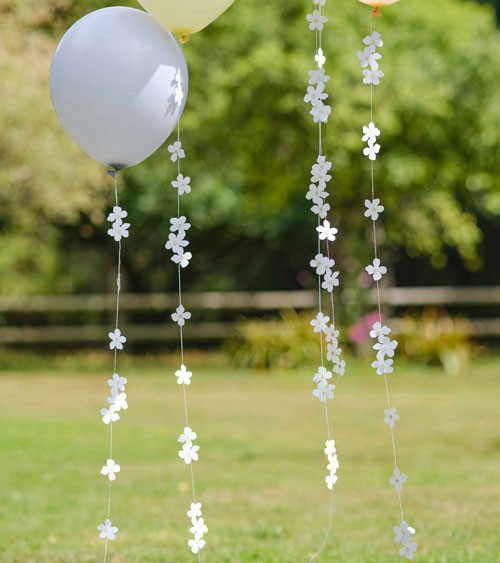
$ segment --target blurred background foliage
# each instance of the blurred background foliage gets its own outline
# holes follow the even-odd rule
[[[186,173],[192,177],[193,193],[182,202],[194,226],[192,231],[193,266],[185,277],[187,290],[286,289],[309,287],[313,282],[307,268],[313,246],[313,217],[304,198],[316,149],[315,130],[303,98],[313,54],[311,37],[304,20],[311,3],[294,0],[263,3],[239,1],[215,24],[190,40],[184,48],[190,70],[190,92],[182,124]],[[500,273],[495,243],[500,233],[500,58],[500,39],[493,6],[457,0],[405,1],[386,11],[377,25],[385,40],[383,67],[386,77],[375,93],[377,124],[382,131],[383,153],[377,163],[377,184],[386,209],[382,233],[385,260],[393,265],[398,285],[495,283]],[[63,32],[82,15],[115,2],[100,0],[0,0],[3,29],[0,39],[0,78],[4,87],[0,113],[0,293],[11,294],[100,292],[113,286],[114,242],[106,235],[105,213],[112,201],[112,183],[105,170],[80,151],[61,128],[51,106],[48,81],[51,56]],[[370,258],[369,227],[363,215],[370,163],[362,157],[361,126],[369,121],[368,95],[356,55],[369,28],[369,10],[357,1],[330,4],[326,10],[332,24],[323,39],[331,79],[328,86],[333,102],[333,117],[326,129],[326,154],[334,161],[334,179],[331,185],[332,218],[342,231],[336,251],[346,288],[363,285],[362,268]],[[165,147],[146,162],[121,174],[122,201],[133,223],[123,256],[127,290],[136,292],[174,290],[175,271],[163,247],[176,201],[170,183],[176,173]],[[346,301],[356,302],[353,289]],[[133,0],[122,4],[139,7]]]

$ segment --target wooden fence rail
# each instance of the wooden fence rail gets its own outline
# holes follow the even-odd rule
[[[191,310],[247,310],[266,311],[281,310],[293,308],[300,310],[316,307],[317,293],[308,291],[277,291],[275,292],[222,292],[184,293],[184,299]],[[54,312],[113,312],[116,308],[116,297],[112,295],[79,295],[75,296],[43,296],[21,297],[0,297],[0,314],[16,312],[43,313]],[[176,308],[178,304],[178,294],[122,294],[120,301],[120,308],[123,312],[146,311],[165,311]]]
[[[69,296],[0,297],[0,317],[4,319],[4,326],[0,327],[0,344],[10,345],[77,344],[96,344],[106,342],[109,327],[95,324],[69,325],[39,324],[23,322],[24,315],[77,314],[89,313],[112,314],[116,307],[114,295],[80,295]],[[220,292],[188,293],[184,295],[186,307],[192,311],[223,312],[233,320],[222,322],[191,322],[188,327],[190,340],[197,342],[215,342],[236,334],[236,319],[244,313],[254,315],[276,312],[289,309],[306,310],[316,308],[317,293],[312,291],[270,292]],[[167,320],[170,313],[178,304],[178,294],[124,294],[121,300],[121,308],[125,321],[123,331],[133,343],[173,341],[178,338],[177,328]],[[500,286],[459,288],[455,287],[387,288],[383,292],[384,302],[392,316],[401,308],[416,307],[458,307],[462,310],[480,307],[495,307],[500,305]],[[500,318],[474,318],[468,321],[472,334],[479,337],[500,336]],[[147,324],[127,322],[127,313],[165,313],[165,322]],[[372,303],[377,302],[373,292],[369,297]],[[10,321],[11,316],[16,316],[15,327]]]

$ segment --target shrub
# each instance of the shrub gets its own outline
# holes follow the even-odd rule
[[[240,338],[229,342],[227,348],[231,354],[235,363],[240,366],[264,369],[275,368],[290,368],[317,361],[319,354],[319,342],[318,335],[314,334],[310,325],[311,313],[298,313],[294,311],[281,312],[279,318],[247,320],[239,322],[237,328]]]
[[[440,363],[448,374],[458,374],[465,368],[476,349],[471,340],[471,334],[467,321],[457,318],[453,318],[443,311],[435,309],[429,309],[418,315],[412,314],[408,315],[399,321],[397,333],[399,344],[399,349],[408,359],[422,361],[432,364]]]

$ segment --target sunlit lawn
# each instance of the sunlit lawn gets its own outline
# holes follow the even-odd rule
[[[201,356],[190,364],[195,376],[189,391],[190,424],[199,433],[200,460],[195,466],[197,490],[210,529],[202,560],[209,562],[305,562],[321,543],[327,522],[328,492],[323,483],[326,472],[324,453],[325,426],[322,408],[312,396],[311,370],[266,374],[237,370]],[[69,562],[102,561],[103,545],[95,528],[105,520],[107,481],[98,471],[107,458],[108,434],[98,415],[107,392],[107,369],[81,361],[55,364],[47,361],[0,373],[0,559],[5,562]],[[445,377],[440,370],[404,366],[391,380],[392,397],[402,416],[396,435],[401,470],[411,476],[404,491],[405,517],[417,530],[419,561],[488,563],[500,560],[500,369],[497,361],[489,360],[473,364],[465,377]],[[120,372],[128,378],[129,409],[115,428],[115,458],[123,468],[113,489],[112,521],[121,529],[107,559],[113,562],[175,562],[194,561],[186,547],[189,524],[186,514],[190,501],[189,469],[177,456],[177,438],[183,427],[182,391],[172,374],[175,364],[126,359]],[[383,382],[364,364],[351,361],[349,374],[340,382],[332,408],[332,425],[341,463],[336,491],[334,530],[321,561],[354,563],[399,561],[391,527],[399,523],[395,492],[387,483],[392,470],[391,438],[382,417],[385,401]]]

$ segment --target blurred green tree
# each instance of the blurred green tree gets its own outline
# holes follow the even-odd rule
[[[185,280],[191,289],[225,289],[290,288],[309,284],[307,267],[313,247],[313,219],[304,196],[309,184],[309,171],[315,152],[315,128],[302,100],[313,55],[313,35],[307,32],[305,15],[310,6],[303,2],[248,3],[240,0],[212,27],[191,38],[185,49],[191,76],[188,103],[182,120],[183,140],[188,155],[183,168],[192,177],[193,191],[183,202],[193,224],[191,249],[196,257]],[[448,249],[455,249],[469,269],[481,268],[479,221],[500,215],[500,180],[498,168],[500,117],[500,39],[491,7],[456,0],[402,2],[386,12],[377,25],[384,38],[383,67],[386,77],[375,93],[377,124],[382,130],[382,154],[377,163],[377,183],[387,211],[385,247],[394,259],[403,253],[427,258],[435,268],[445,266]],[[0,11],[6,25],[0,41],[0,76],[4,85],[4,102],[0,108],[1,175],[0,180],[0,292],[102,291],[108,282],[102,274],[114,255],[106,233],[104,206],[111,203],[111,183],[104,170],[80,152],[64,134],[49,103],[48,77],[51,54],[64,30],[85,13],[112,3],[99,0],[84,3],[73,0],[0,0]],[[326,153],[334,161],[334,179],[331,185],[333,218],[342,232],[336,250],[342,267],[355,281],[370,253],[368,223],[363,219],[364,197],[369,193],[367,160],[362,157],[361,126],[369,120],[368,89],[363,84],[356,54],[369,27],[369,9],[357,2],[327,5],[330,26],[323,40],[331,77],[328,88],[333,100],[333,116],[326,129]],[[175,201],[170,182],[176,172],[164,148],[144,163],[123,173],[122,199],[132,222],[131,237],[126,243],[125,256],[128,289],[139,291],[174,289],[175,272],[163,247]]]

